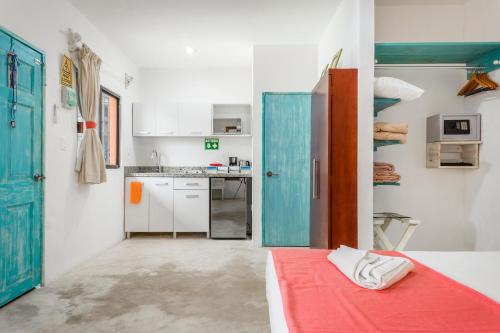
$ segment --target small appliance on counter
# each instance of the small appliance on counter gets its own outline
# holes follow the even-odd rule
[[[229,166],[236,166],[238,165],[238,161],[237,157],[229,157]]]
[[[227,166],[221,166],[217,167],[217,173],[229,173],[229,167]]]

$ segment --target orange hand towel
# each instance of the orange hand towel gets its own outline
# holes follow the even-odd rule
[[[142,194],[142,183],[137,181],[134,181],[130,183],[130,203],[133,204],[139,204],[141,200]]]

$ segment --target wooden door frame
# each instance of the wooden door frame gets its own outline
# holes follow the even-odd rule
[[[46,56],[45,51],[35,46],[16,34],[0,25],[0,31],[37,52],[41,55],[40,63],[41,71],[41,83],[42,87],[41,98],[41,118],[42,122],[41,127],[41,170],[43,176],[45,173],[45,114],[46,92]],[[45,182],[42,180],[40,197],[41,201],[40,206],[40,268],[40,286],[44,286],[45,282],[45,251],[44,244],[45,198]]]
[[[261,102],[262,104],[261,116],[262,118],[262,153],[261,157],[262,161],[262,171],[261,175],[262,179],[261,194],[261,241],[262,247],[265,247],[265,206],[266,208],[265,202],[266,196],[265,198],[266,184],[265,180],[266,178],[266,164],[265,133],[266,124],[265,119],[265,97],[272,95],[311,95],[311,92],[262,92]]]

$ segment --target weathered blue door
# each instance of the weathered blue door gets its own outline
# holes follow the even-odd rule
[[[309,246],[310,176],[310,168],[309,164],[311,131],[311,93],[263,93],[263,232],[263,246]]]
[[[42,131],[43,127],[42,110],[42,69],[43,55],[7,33],[0,31],[0,306],[30,290],[41,283],[41,250],[43,191],[42,178],[35,175],[42,175]],[[14,92],[9,81],[9,58],[8,53],[11,49],[18,55],[17,92],[17,110],[13,115],[11,109],[14,97]],[[11,126],[11,121],[15,121],[15,127]]]

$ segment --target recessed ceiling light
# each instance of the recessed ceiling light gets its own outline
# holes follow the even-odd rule
[[[192,55],[194,53],[194,49],[191,47],[186,47],[185,51],[187,55]]]

